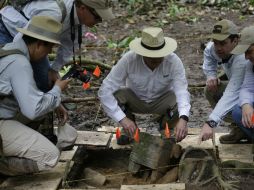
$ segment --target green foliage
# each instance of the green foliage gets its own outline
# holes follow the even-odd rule
[[[254,0],[249,0],[249,4],[253,6],[254,6]]]
[[[108,39],[107,43],[107,47],[110,48],[122,48],[127,49],[129,47],[129,43],[135,38],[132,36],[128,36],[130,37],[127,37],[118,42],[114,42],[112,39]]]
[[[168,13],[171,18],[176,18],[178,16],[183,14],[187,12],[187,8],[180,6],[173,0],[171,0],[168,4]]]
[[[64,76],[70,69],[71,67],[71,65],[67,66],[64,66],[59,72],[60,77]]]

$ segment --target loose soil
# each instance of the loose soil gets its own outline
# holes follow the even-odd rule
[[[85,40],[86,47],[83,47],[85,51],[84,53],[85,57],[95,59],[111,65],[115,64],[126,49],[117,47],[113,48],[108,47],[109,41],[117,43],[129,36],[134,36],[146,26],[160,26],[163,28],[165,35],[176,39],[178,43],[178,47],[176,53],[181,59],[185,67],[187,77],[189,85],[189,90],[191,94],[191,101],[192,105],[190,119],[188,127],[201,127],[211,110],[211,108],[204,96],[202,87],[206,81],[202,71],[203,49],[208,40],[206,36],[211,32],[213,24],[221,18],[225,18],[233,21],[241,29],[246,26],[253,24],[253,15],[247,15],[242,17],[238,10],[225,9],[216,7],[200,6],[196,4],[184,4],[190,11],[184,15],[175,18],[165,17],[166,11],[165,7],[159,6],[149,13],[142,15],[136,13],[134,16],[129,16],[126,5],[120,4],[115,4],[116,19],[98,26],[96,34],[99,39],[95,41],[91,40]],[[90,102],[78,103],[74,109],[69,110],[70,124],[79,130],[94,130],[101,125],[115,125],[117,124],[107,117],[101,108],[99,102]],[[118,174],[127,172],[129,151],[114,151],[96,151],[92,153],[87,166],[106,175]],[[137,178],[128,173],[110,178],[104,188],[119,188],[121,184],[146,184],[143,178]],[[234,170],[230,171],[222,172],[227,180],[239,180],[239,189],[253,189],[254,181],[252,176],[248,174],[234,174]],[[78,81],[74,81],[71,87],[65,95],[75,97],[97,96],[97,90],[82,90],[81,85]],[[141,127],[147,126],[152,128],[158,124],[151,122],[152,118],[149,114],[148,116],[139,116],[136,123]],[[103,79],[109,72],[104,70],[102,75],[99,79],[93,78],[91,83],[92,87],[98,87],[101,83]],[[195,187],[187,184],[186,189],[220,189],[213,182],[205,187]],[[223,123],[215,130],[228,132],[229,123]],[[82,188],[87,187],[84,181],[80,181],[75,188]],[[166,21],[164,25],[162,21]]]

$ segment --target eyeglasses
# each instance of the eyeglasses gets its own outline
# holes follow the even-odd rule
[[[94,17],[97,22],[102,22],[102,19],[95,10],[95,9],[89,7],[89,10],[90,12]]]

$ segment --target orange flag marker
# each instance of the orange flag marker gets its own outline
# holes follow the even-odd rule
[[[101,71],[98,65],[97,65],[93,73],[94,76],[99,77],[101,73]]]
[[[166,123],[165,132],[164,130],[166,138],[170,138],[170,132],[167,121]]]
[[[87,74],[87,70],[85,69],[84,68],[83,74],[87,75],[85,74]]]
[[[254,124],[254,113],[252,116],[252,124]]]
[[[121,133],[119,127],[116,129],[116,139],[119,139],[121,135]]]
[[[90,88],[90,83],[88,81],[87,83],[83,83],[82,87],[84,88],[82,89],[86,89],[85,90],[89,88]]]
[[[134,139],[138,144],[140,140],[139,137],[139,129],[137,127],[136,129],[134,137]]]

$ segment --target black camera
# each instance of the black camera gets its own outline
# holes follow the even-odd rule
[[[70,69],[62,78],[62,80],[65,80],[71,78],[75,78],[83,82],[84,83],[86,83],[90,81],[91,76],[87,71],[86,75],[82,70],[82,68],[81,68],[77,65],[73,65]]]

